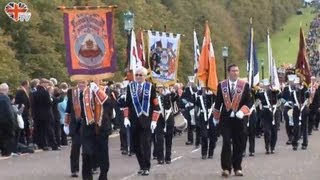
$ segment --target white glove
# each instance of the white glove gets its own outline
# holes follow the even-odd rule
[[[130,126],[129,127],[131,126],[130,120],[128,118],[124,118],[124,126],[126,127]]]
[[[240,110],[236,113],[236,117],[240,119],[243,119],[244,115],[244,113]]]
[[[151,129],[152,133],[154,133],[154,129],[155,130],[157,126],[157,122],[156,121],[152,121],[151,124]]]
[[[214,118],[213,117],[213,122],[214,126],[217,126],[219,122],[220,121],[218,121]]]
[[[66,135],[69,135],[69,126],[65,125],[64,125],[63,129]]]
[[[90,84],[90,88],[95,94],[99,89],[99,88],[96,83],[92,82]]]

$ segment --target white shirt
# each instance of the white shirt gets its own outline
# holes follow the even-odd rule
[[[228,80],[229,84],[230,92],[232,89],[232,84],[234,84],[233,88],[235,89],[237,84],[238,80],[234,81],[231,81],[230,79]]]

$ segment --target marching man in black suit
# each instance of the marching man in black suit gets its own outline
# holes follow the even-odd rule
[[[244,81],[239,79],[239,69],[237,65],[231,64],[228,68],[228,76],[229,78],[219,83],[218,88],[217,96],[213,110],[214,116],[213,120],[215,124],[220,123],[222,138],[223,136],[223,143],[221,155],[222,176],[227,177],[231,174],[232,167],[234,171],[236,176],[243,176],[241,164],[242,162],[242,155],[245,149],[246,138],[247,134],[247,118],[250,114],[250,109],[253,105],[251,91],[248,84]],[[232,152],[231,149],[231,144],[232,146]]]
[[[135,74],[135,81],[131,82],[127,87],[126,100],[124,111],[124,121],[125,127],[130,126],[132,131],[133,146],[140,168],[138,173],[144,176],[148,176],[150,171],[151,141],[151,135],[156,128],[158,119],[160,114],[159,104],[155,88],[150,82],[146,82],[145,79],[147,74],[147,70],[143,67],[137,67]]]

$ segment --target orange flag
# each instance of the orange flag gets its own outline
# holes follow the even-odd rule
[[[308,85],[311,83],[311,75],[310,68],[306,54],[306,45],[303,31],[301,27],[300,28],[300,37],[299,50],[296,65],[296,71],[297,75],[299,75],[301,79],[301,82],[307,83],[305,84]]]
[[[199,82],[201,87],[206,87],[211,90],[215,95],[217,91],[218,81],[216,69],[216,65],[214,51],[211,40],[210,31],[209,27],[208,22],[206,22],[205,29],[205,34],[199,60],[198,76]]]

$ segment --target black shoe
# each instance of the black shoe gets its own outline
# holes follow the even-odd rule
[[[187,145],[192,145],[194,143],[190,141],[188,141],[184,144]]]
[[[273,148],[271,151],[271,154],[274,154],[275,153]]]
[[[206,155],[202,155],[202,159],[204,160],[208,158],[207,157]]]
[[[254,153],[252,152],[250,152],[249,156],[252,157],[254,156]]]
[[[293,146],[293,150],[296,151],[297,150],[297,146]]]
[[[163,160],[159,160],[158,163],[159,164],[161,165],[165,163],[164,162]]]
[[[134,156],[136,154],[132,152],[131,152],[127,154],[129,155],[127,156]]]
[[[120,153],[123,155],[128,155],[128,151],[126,150],[124,150]]]
[[[195,145],[195,147],[197,150],[200,146],[201,145]]]
[[[45,151],[49,151],[51,149],[48,147],[43,147],[42,150]]]
[[[59,147],[52,147],[52,151],[58,151],[62,149]]]
[[[157,160],[157,156],[156,158],[154,155],[153,160]]]
[[[261,135],[258,135],[255,137],[260,138],[261,138]]]
[[[97,168],[93,168],[92,170],[92,174],[98,174],[98,172]]]
[[[145,171],[141,169],[136,173],[139,175],[140,175]]]
[[[149,170],[144,170],[142,174],[140,175],[144,176],[148,176],[149,174]]]
[[[269,155],[270,153],[270,151],[268,149],[265,154]]]
[[[171,164],[171,160],[166,160],[166,162],[165,160],[166,164]]]
[[[291,145],[292,143],[291,139],[290,141],[289,139],[286,143],[286,145]]]
[[[307,149],[307,146],[301,146],[303,147],[300,149],[305,150]]]
[[[71,175],[71,177],[75,178],[78,177],[78,172],[73,172]]]
[[[312,132],[309,132],[308,135],[312,135]]]
[[[208,158],[209,159],[213,159],[213,155],[209,155]]]

